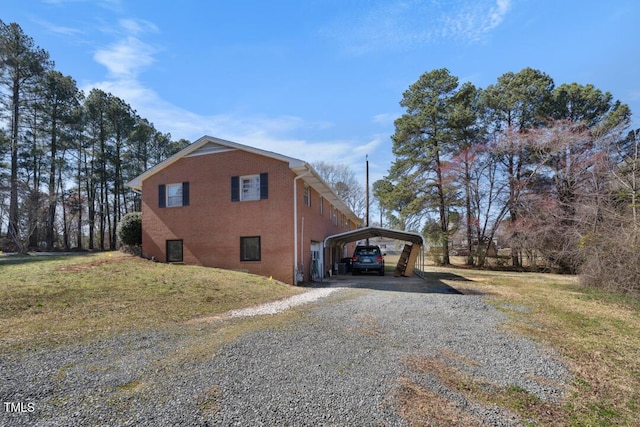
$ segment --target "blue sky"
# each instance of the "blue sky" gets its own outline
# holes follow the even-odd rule
[[[369,155],[372,182],[385,175],[393,160],[390,137],[394,131],[393,120],[404,112],[398,104],[404,91],[424,72],[445,66],[463,82],[468,81],[484,88],[506,72],[532,67],[551,75],[557,85],[568,83],[592,84],[632,107],[636,127],[640,116],[640,2],[636,0],[275,0],[148,1],[144,0],[3,0],[0,17],[5,23],[16,22],[56,61],[56,69],[74,78],[85,92],[96,86],[122,98],[163,132],[170,132],[173,138],[194,140],[206,134],[266,149],[312,162],[319,160],[349,164],[364,184],[365,155]]]

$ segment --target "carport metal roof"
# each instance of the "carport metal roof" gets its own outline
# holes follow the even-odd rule
[[[324,239],[324,247],[343,245],[347,243],[357,241],[363,239],[375,237],[386,237],[416,243],[423,245],[423,237],[417,233],[378,227],[366,227],[329,236]]]

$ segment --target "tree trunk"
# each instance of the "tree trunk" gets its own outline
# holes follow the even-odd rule
[[[82,195],[82,170],[83,166],[82,161],[83,150],[81,145],[79,145],[78,153],[77,176],[77,204],[76,208],[77,210],[77,227],[76,246],[78,250],[82,250],[82,220],[83,214]]]
[[[442,166],[440,160],[439,154],[436,146],[435,162],[436,166],[437,182],[438,195],[439,207],[440,225],[442,248],[442,265],[450,265],[449,242],[448,231],[448,225],[447,208],[444,195],[444,184],[442,174]]]
[[[515,229],[516,223],[518,219],[517,210],[517,206],[518,192],[517,185],[519,185],[516,169],[516,166],[514,162],[514,155],[510,153],[508,162],[509,178],[509,204],[510,224],[512,228],[511,243],[510,241],[511,251],[512,266],[518,268],[521,266],[519,252],[518,248],[514,246],[518,233]]]
[[[54,246],[54,229],[57,199],[56,172],[57,142],[55,112],[54,112],[53,117],[54,117],[51,128],[52,129],[50,149],[51,155],[48,187],[49,197],[48,211],[46,235],[46,246],[47,250],[52,250]]]
[[[95,231],[95,220],[96,212],[93,198],[89,201],[88,210],[88,223],[89,227],[88,246],[88,250],[93,250],[95,247],[94,235]]]
[[[63,229],[63,246],[66,251],[70,251],[70,245],[69,226],[67,210],[67,204],[62,202],[62,211],[63,219],[62,217]],[[58,168],[58,194],[60,194],[63,201],[65,200],[65,190],[63,184],[61,168]],[[62,157],[64,158],[64,153]]]
[[[121,177],[122,173],[121,168],[121,146],[122,144],[120,136],[117,136],[115,147],[116,151],[114,161],[114,192],[113,215],[113,222],[110,237],[110,250],[116,250],[117,232],[117,228],[119,220],[121,217],[121,194],[123,194],[122,188]]]
[[[19,244],[20,240],[20,236],[18,224],[19,220],[18,199],[18,163],[19,113],[19,82],[14,80],[13,85],[12,108],[13,106],[11,137],[11,162],[10,185],[10,199],[7,235],[8,239],[18,248],[23,245]]]
[[[467,241],[467,257],[466,264],[471,266],[474,265],[474,257],[472,251],[472,243],[473,233],[471,221],[472,221],[471,194],[470,184],[471,180],[469,168],[469,164],[468,153],[465,153],[465,200],[467,231],[466,229]]]

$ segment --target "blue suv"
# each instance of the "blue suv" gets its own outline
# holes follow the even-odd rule
[[[356,246],[352,260],[352,274],[357,275],[364,271],[377,271],[380,276],[383,276],[385,271],[384,266],[384,259],[380,249],[378,246]]]

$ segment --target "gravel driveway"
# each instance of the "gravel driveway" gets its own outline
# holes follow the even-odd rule
[[[407,379],[445,397],[488,425],[522,425],[514,415],[499,409],[465,401],[464,397],[448,389],[429,374],[409,369],[410,358],[439,358],[450,363],[462,360],[474,363],[457,363],[460,370],[496,385],[516,385],[544,400],[558,399],[569,374],[556,355],[528,340],[498,328],[506,319],[504,313],[487,304],[482,296],[456,294],[436,280],[429,285],[417,279],[363,276],[352,282],[350,277],[331,284],[329,289],[313,289],[277,315],[247,311],[119,336],[102,341],[44,351],[36,350],[1,355],[0,397],[5,402],[20,402],[23,412],[8,412],[6,403],[0,418],[1,426],[91,426],[106,425],[183,426],[210,425],[269,426],[278,425],[401,426],[409,423],[400,416],[398,392]],[[273,305],[267,312],[279,311]]]

